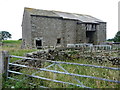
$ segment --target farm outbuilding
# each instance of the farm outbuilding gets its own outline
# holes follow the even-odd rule
[[[70,13],[57,11],[51,11],[38,9],[28,8],[24,8],[24,11],[22,25],[22,38],[23,42],[22,47],[25,48],[36,48],[48,46],[55,46],[66,47],[68,43],[69,44],[73,44],[86,43],[99,44],[105,41],[106,39],[106,22],[96,18],[89,15],[81,14]]]

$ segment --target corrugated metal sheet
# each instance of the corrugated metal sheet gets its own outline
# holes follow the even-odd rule
[[[96,23],[103,22],[103,21],[89,15],[77,14],[73,14],[77,17],[78,17],[79,20],[83,22],[94,23]]]
[[[80,14],[70,13],[56,11],[52,11],[44,10],[29,8],[25,8],[25,10],[29,11],[30,14],[33,15],[48,16],[51,17],[60,17],[64,19],[71,19],[78,20],[82,22],[89,23],[95,23],[104,22],[101,20],[96,18],[89,15]]]
[[[71,13],[66,13],[64,12],[52,11],[64,19],[73,19],[77,20],[80,19]]]

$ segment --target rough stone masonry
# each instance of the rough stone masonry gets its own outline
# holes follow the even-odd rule
[[[22,47],[25,48],[34,48],[51,47],[55,46],[62,47],[66,47],[68,43],[69,44],[73,44],[86,43],[99,44],[103,43],[106,39],[106,22],[103,21],[92,16],[83,14],[67,13],[68,12],[52,11],[44,10],[29,8],[24,8],[23,18],[22,25],[22,41],[23,39]]]

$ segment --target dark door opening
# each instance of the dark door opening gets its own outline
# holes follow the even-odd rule
[[[61,38],[58,38],[57,40],[57,44],[60,44],[61,42]]]
[[[86,33],[87,43],[93,43],[94,45],[94,36],[95,34],[94,33],[96,32],[92,31],[87,31]]]
[[[42,40],[36,40],[36,45],[37,49],[41,49],[42,47]]]

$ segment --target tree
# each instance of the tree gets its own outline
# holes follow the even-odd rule
[[[111,41],[109,42],[114,41],[114,38],[106,40],[109,41]]]
[[[8,32],[6,31],[0,31],[0,40],[8,40],[6,39],[11,38],[12,35]]]
[[[114,42],[120,42],[120,31],[118,31],[115,36],[114,38]]]

